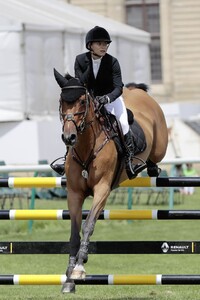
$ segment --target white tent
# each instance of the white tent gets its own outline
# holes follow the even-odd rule
[[[14,112],[10,117],[12,121],[15,113],[17,119],[22,118],[22,112],[26,115],[50,114],[58,111],[56,99],[58,98],[59,92],[53,77],[53,67],[55,67],[62,73],[67,71],[73,75],[73,66],[76,55],[86,50],[84,43],[85,34],[90,29],[96,25],[103,26],[110,32],[113,42],[109,50],[111,54],[115,55],[119,60],[121,65],[124,82],[132,81],[149,83],[150,79],[149,34],[145,32],[87,11],[58,0],[0,0],[0,108]],[[5,113],[4,116],[2,120],[5,120]]]
[[[64,146],[60,140],[61,127],[58,116],[58,102],[60,91],[53,76],[53,67],[63,74],[67,72],[74,75],[73,65],[76,55],[85,51],[85,35],[87,31],[97,25],[105,27],[109,32],[113,41],[108,52],[117,57],[121,65],[124,83],[131,81],[150,83],[150,58],[149,49],[150,37],[148,33],[87,11],[58,0],[0,0],[0,120],[1,124],[0,129],[0,141],[1,155],[0,159],[4,159],[8,163],[36,163],[38,159],[46,158],[51,160],[57,156],[64,154]],[[11,154],[13,146],[15,151]],[[40,115],[40,121],[37,120]]]

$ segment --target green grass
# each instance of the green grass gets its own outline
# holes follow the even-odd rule
[[[162,300],[199,299],[200,286],[172,286],[77,286],[75,295],[71,294],[63,295],[60,292],[60,286],[0,286],[0,299],[40,300],[62,299],[66,298],[70,299],[127,300]],[[87,274],[200,274],[198,263],[198,255],[90,255],[88,263],[85,265]],[[95,241],[100,240],[125,240],[145,240],[199,240],[199,221],[182,221],[178,220],[170,221],[158,221],[98,221],[93,235],[91,240]],[[43,241],[69,240],[70,226],[69,221],[34,221],[32,233],[28,232],[28,221],[9,221],[0,221],[0,240],[3,241]],[[0,274],[64,274],[69,256],[61,255],[1,255]],[[198,188],[193,196],[187,196],[181,203],[175,204],[174,209],[199,209],[199,202],[200,190]],[[66,201],[36,200],[36,209],[67,209]],[[127,209],[127,195],[124,189],[124,193],[118,193],[114,203],[111,206],[112,197],[109,198],[106,209]],[[150,206],[145,205],[147,196],[142,194],[140,203],[134,206],[135,209],[168,209],[168,203],[160,204],[155,206],[153,199]],[[91,199],[88,199],[83,208],[87,209],[91,206]],[[25,204],[23,208],[27,208]]]

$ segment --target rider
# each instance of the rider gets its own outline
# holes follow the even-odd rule
[[[86,86],[89,92],[98,99],[99,103],[104,106],[109,112],[117,117],[121,124],[125,142],[127,147],[126,155],[125,159],[127,175],[128,175],[129,179],[134,178],[139,173],[140,165],[133,165],[132,161],[134,154],[134,149],[131,132],[130,133],[128,121],[127,112],[122,96],[123,86],[120,66],[118,60],[114,57],[108,54],[107,51],[110,44],[112,42],[109,34],[103,27],[96,26],[87,33],[85,43],[86,43],[86,47],[89,51],[77,56],[75,62],[75,77],[80,79],[81,83]],[[64,164],[63,166],[56,164],[52,166],[55,171],[64,168]]]

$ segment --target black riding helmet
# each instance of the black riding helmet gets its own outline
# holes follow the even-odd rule
[[[104,41],[108,43],[111,43],[112,41],[108,32],[102,27],[96,26],[93,28],[87,33],[85,41],[86,43],[86,47],[89,51],[91,49],[88,47],[89,43],[93,42]]]

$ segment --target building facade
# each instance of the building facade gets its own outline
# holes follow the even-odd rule
[[[106,0],[65,0],[71,4],[76,5],[102,15],[144,30],[150,32],[151,36],[151,44],[150,48],[151,54],[151,92],[156,99],[160,102],[198,102],[200,99],[200,0]]]

